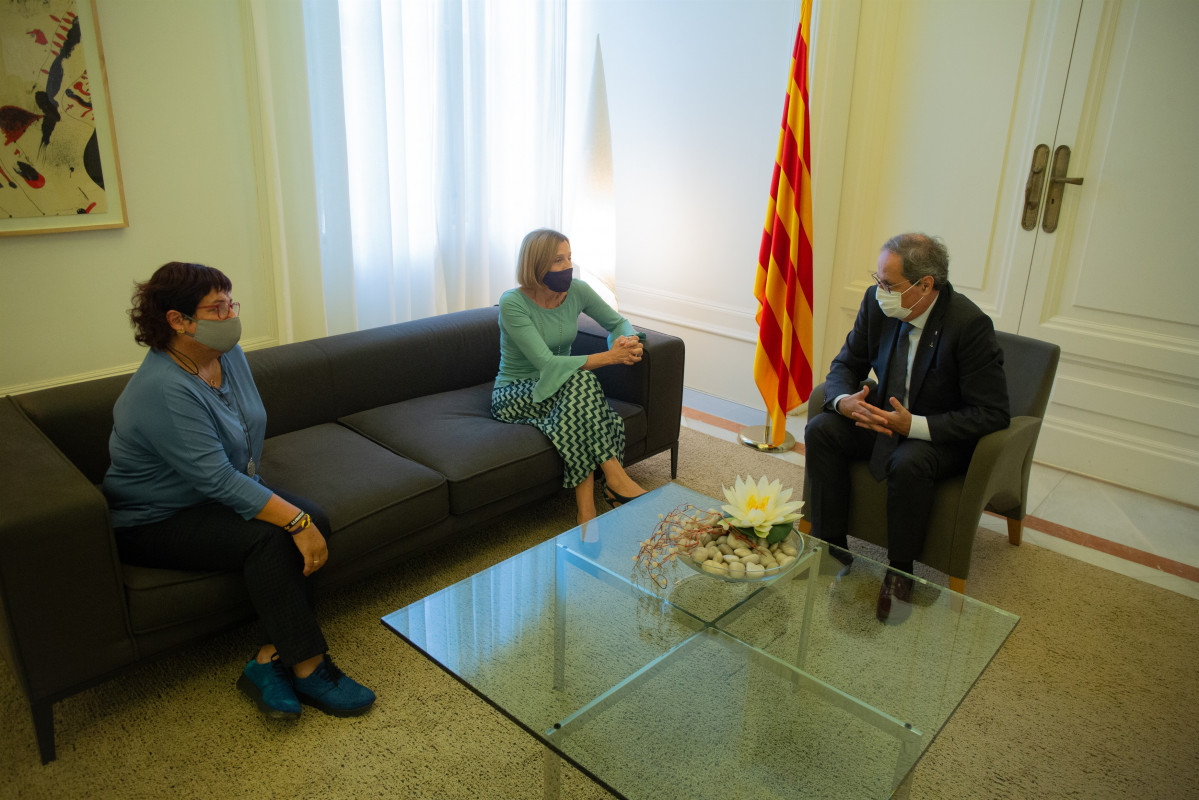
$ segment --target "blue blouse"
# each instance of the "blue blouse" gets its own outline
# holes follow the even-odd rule
[[[259,513],[273,494],[249,468],[250,462],[260,463],[266,427],[266,414],[243,351],[238,345],[221,357],[222,386],[217,390],[198,377],[182,370],[166,352],[151,349],[113,407],[114,425],[109,444],[111,465],[101,486],[108,500],[113,528],[147,524],[163,520],[180,510],[209,501],[225,504],[248,520]]]

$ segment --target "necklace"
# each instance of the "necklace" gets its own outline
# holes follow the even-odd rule
[[[177,363],[187,372],[194,375],[204,381],[211,387],[215,389],[219,388],[219,384],[213,379],[202,376],[197,363],[192,359],[176,349],[168,345],[167,349],[176,359]]]
[[[217,395],[226,406],[236,411],[245,439],[248,456],[246,471],[247,476],[252,478],[256,475],[257,466],[254,460],[252,440],[244,414],[232,391],[228,392],[233,402],[220,392],[218,384],[213,380],[204,377],[200,374],[198,366],[194,360],[172,347],[168,346],[168,350],[178,359],[177,363],[187,372],[196,376],[216,391]]]

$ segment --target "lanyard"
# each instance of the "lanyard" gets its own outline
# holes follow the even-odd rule
[[[247,477],[255,477],[257,467],[254,461],[251,437],[248,429],[248,425],[239,403],[235,401],[231,402],[219,389],[209,386],[225,404],[229,408],[236,411],[243,430],[247,449],[248,459],[246,470]],[[222,370],[225,380],[224,384],[229,395],[233,396],[233,389],[228,370]]]

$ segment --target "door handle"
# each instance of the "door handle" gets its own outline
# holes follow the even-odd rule
[[[1034,230],[1036,226],[1044,184],[1045,171],[1048,163],[1049,147],[1043,143],[1035,147],[1025,190],[1025,202],[1022,217],[1022,227],[1026,230]]]
[[[1054,232],[1057,228],[1064,189],[1066,185],[1083,185],[1083,177],[1066,177],[1070,159],[1071,151],[1068,146],[1062,145],[1055,150],[1051,169],[1044,213],[1042,219],[1042,229],[1048,233]]]

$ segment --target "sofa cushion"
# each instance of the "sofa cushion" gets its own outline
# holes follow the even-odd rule
[[[447,516],[448,492],[444,478],[332,422],[271,438],[265,442],[261,473],[268,485],[309,498],[326,512],[337,533],[328,537],[330,559],[328,567],[316,573],[318,583],[335,580],[337,571],[351,568],[351,562],[397,540],[435,524]],[[253,616],[240,573],[201,572],[122,566],[132,630],[138,635],[179,626],[194,627],[212,618],[231,614]]]
[[[330,566],[361,557],[387,542],[413,533],[443,520],[448,514],[448,493],[445,478],[433,471],[380,446],[338,424],[328,423],[273,437],[265,442],[260,474],[267,484],[311,499],[325,511],[337,533],[329,538]]]
[[[609,404],[623,419],[625,426],[625,454],[624,463],[629,464],[635,459],[640,459],[645,451],[645,443],[648,433],[648,423],[645,409],[636,404],[616,399],[609,396],[607,400]]]
[[[469,387],[495,378],[499,367],[499,340],[498,307],[489,307],[462,311],[312,340],[312,344],[324,353],[330,367],[329,391],[335,399],[338,418],[391,403]]]
[[[94,485],[101,482],[109,466],[108,441],[113,428],[113,406],[130,379],[130,374],[111,377],[55,387],[15,396],[13,400],[29,418]]]
[[[210,617],[239,612],[247,618],[253,614],[243,577],[239,573],[188,571],[140,567],[121,564],[129,611],[130,626],[134,634],[143,634],[177,626],[187,626]]]
[[[449,484],[450,513],[460,515],[549,481],[561,480],[563,464],[547,438],[534,427],[500,422],[490,416],[491,382],[464,389],[421,397],[349,415],[340,420],[344,425],[401,455],[425,465],[445,476]],[[631,440],[642,441],[646,435],[644,411],[637,405],[609,400],[626,423],[626,448]]]
[[[267,413],[267,436],[272,437],[323,423],[335,423],[336,417],[332,370],[326,353],[310,340],[249,351],[246,355],[257,388]]]

